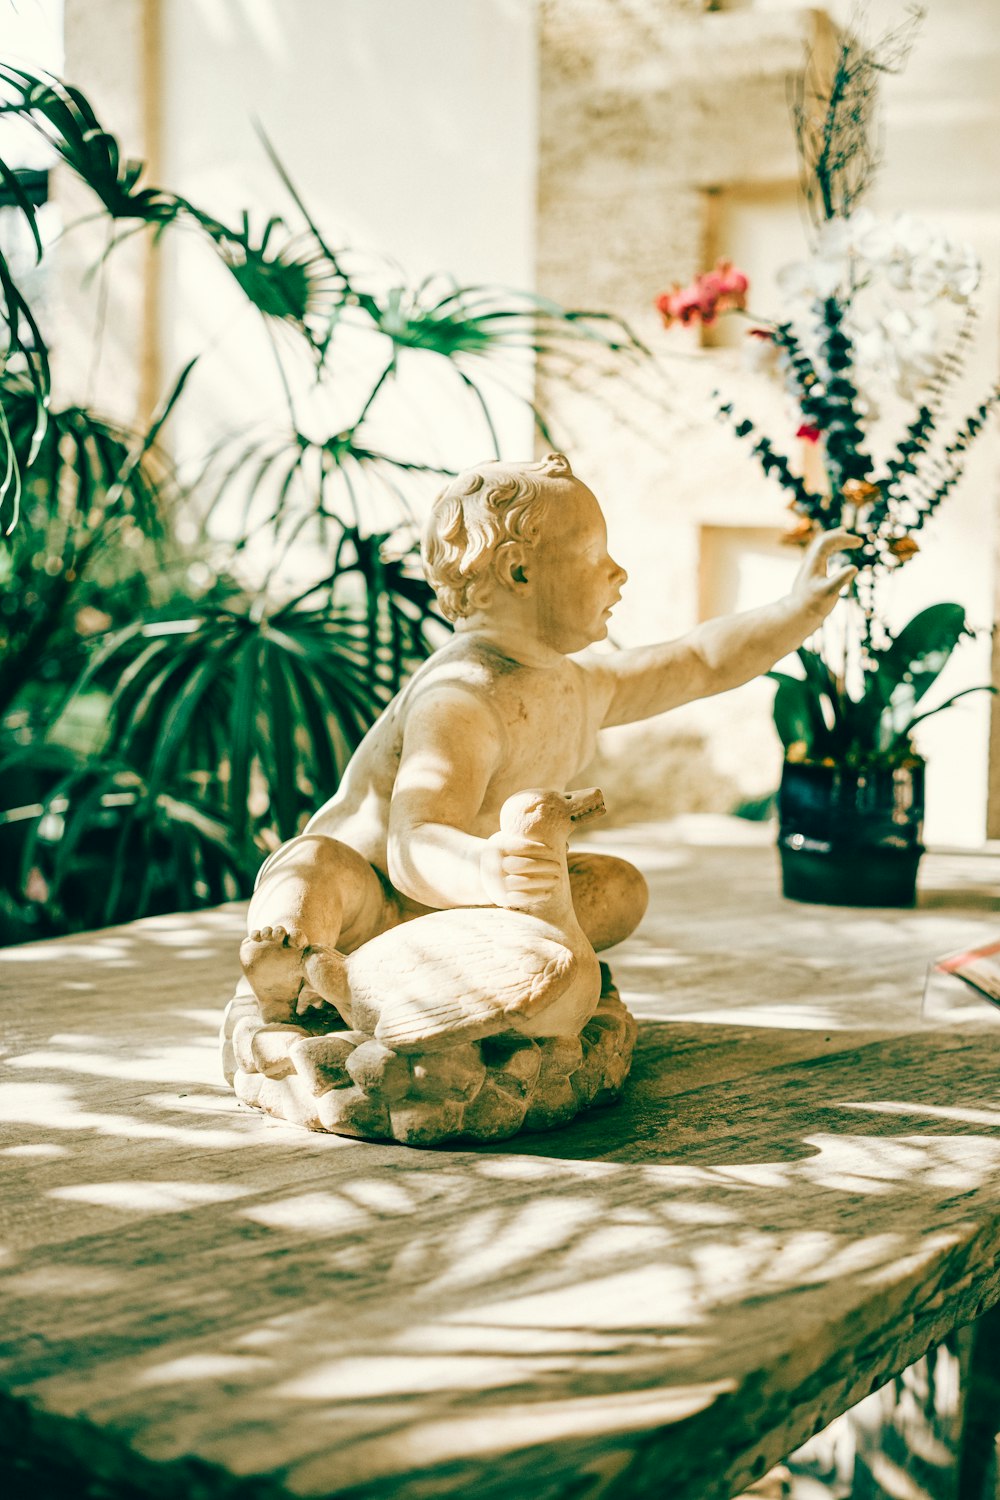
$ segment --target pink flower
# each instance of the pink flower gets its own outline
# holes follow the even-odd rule
[[[818,442],[821,435],[820,430],[813,425],[803,423],[797,430],[795,436],[808,442],[814,444]]]
[[[717,298],[710,285],[704,285],[701,278],[696,278],[678,297],[678,315],[681,321],[685,323],[696,321],[700,318],[704,323],[711,323],[715,319]]]
[[[673,301],[674,291],[661,294],[655,301],[654,305],[662,317],[665,327],[669,327],[674,320]]]
[[[741,310],[745,308],[749,282],[745,273],[728,261],[720,260],[717,264],[713,274],[718,284],[720,298],[724,303],[726,309],[731,308]]]
[[[685,326],[699,321],[706,325],[712,324],[720,312],[745,309],[748,278],[728,261],[719,261],[714,269],[700,274],[686,287],[682,288],[677,284],[668,292],[661,294],[655,304],[666,326],[678,321]]]

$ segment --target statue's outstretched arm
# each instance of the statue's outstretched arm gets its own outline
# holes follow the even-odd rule
[[[602,722],[606,725],[630,722],[652,716],[689,701],[731,689],[759,676],[805,640],[832,611],[843,588],[851,583],[858,569],[844,565],[828,575],[827,564],[832,555],[859,544],[860,539],[842,530],[821,534],[808,549],[790,594],[776,601],[752,610],[707,621],[673,642],[627,650],[592,660],[588,669],[604,680],[608,705]]]

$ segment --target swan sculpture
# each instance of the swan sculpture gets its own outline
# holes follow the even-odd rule
[[[566,856],[570,828],[604,815],[604,803],[599,789],[564,794],[529,790],[509,798],[500,812],[501,832],[545,845],[559,865],[559,879],[548,896],[526,899],[515,908],[465,907],[434,912],[385,932],[346,957],[325,952],[306,957],[305,970],[311,990],[336,1007],[346,1023],[398,1051],[431,1050],[508,1031],[530,1036],[577,1035],[596,1008],[601,989],[600,966],[593,949],[577,921],[572,902]]]

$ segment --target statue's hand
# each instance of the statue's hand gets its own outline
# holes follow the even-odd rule
[[[842,528],[819,533],[810,544],[791,590],[791,596],[795,603],[815,616],[817,623],[832,611],[843,588],[851,583],[859,571],[853,564],[841,567],[828,576],[827,563],[831,556],[862,544],[862,538]]]
[[[480,876],[489,900],[498,907],[514,908],[546,897],[553,891],[561,875],[560,863],[548,845],[501,831],[487,839],[480,860]]]

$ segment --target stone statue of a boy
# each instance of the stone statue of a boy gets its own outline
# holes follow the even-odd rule
[[[509,906],[550,889],[559,875],[546,848],[499,832],[499,810],[508,797],[528,787],[571,788],[594,753],[598,729],[653,716],[685,702],[736,687],[765,671],[819,626],[857,570],[844,566],[827,576],[827,559],[858,541],[842,531],[824,533],[809,548],[790,594],[764,607],[706,622],[674,642],[589,656],[586,648],[607,636],[609,617],[627,577],[608,552],[605,522],[597,500],[561,454],[551,454],[538,463],[483,462],[452,481],[436,501],[424,536],[423,561],[443,613],[455,624],[455,635],[423,664],[370,730],[352,759],[338,792],[312,818],[303,832],[271,855],[260,872],[241,953],[245,974],[266,1011],[295,1006],[308,956],[309,985],[322,994],[322,957],[332,949],[347,954],[396,924],[435,909],[484,905]],[[645,911],[647,889],[640,873],[620,858],[570,852],[572,898],[580,925],[596,950],[611,947],[632,931]]]

